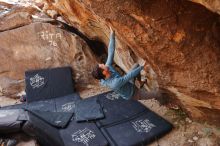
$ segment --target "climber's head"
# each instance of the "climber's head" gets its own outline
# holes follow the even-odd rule
[[[106,78],[110,77],[110,72],[108,66],[107,66],[104,64],[99,64],[95,66],[92,72],[92,76],[96,79],[100,80],[103,79],[108,79]]]

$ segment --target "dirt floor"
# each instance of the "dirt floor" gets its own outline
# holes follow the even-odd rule
[[[157,140],[149,146],[220,146],[220,128],[215,127],[207,124],[205,123],[199,123],[194,121],[187,117],[188,116],[177,107],[173,108],[173,109],[162,106],[159,105],[158,101],[154,100],[155,99],[151,99],[149,100],[140,100],[140,102],[163,117],[164,118],[171,122],[175,127],[171,132],[162,138]],[[38,146],[37,142],[34,140],[28,137],[23,134],[18,134],[14,135],[11,135],[11,137],[16,137],[16,139],[19,139],[19,144],[16,145],[19,146]],[[109,90],[101,87],[94,86],[90,86],[88,90],[80,92],[80,97],[84,98],[104,92],[108,91]],[[18,103],[19,101],[14,99],[10,99],[5,97],[0,97],[0,106],[8,105]]]

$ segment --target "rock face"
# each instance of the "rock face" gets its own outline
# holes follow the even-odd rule
[[[2,11],[0,8],[0,32],[5,31],[11,29],[17,28],[22,26],[30,24],[32,22],[31,15],[35,13],[36,13],[36,11],[35,9],[30,7],[28,8],[15,6],[3,3],[0,2],[0,6],[2,7]]]
[[[6,31],[0,33],[0,40],[1,44],[0,49],[0,91],[1,95],[7,96],[14,97],[20,92],[24,90],[24,72],[28,70],[46,68],[52,67],[67,66],[71,66],[74,71],[74,78],[77,84],[83,87],[85,85],[89,84],[92,80],[90,75],[91,65],[96,63],[95,58],[91,52],[88,46],[81,38],[76,35],[70,33],[57,27],[47,23],[32,23],[32,24],[17,28],[12,30]]]
[[[48,5],[47,9],[55,10],[65,18],[65,20],[75,27],[91,39],[98,39],[107,44],[109,31],[108,27],[111,26],[115,29],[117,37],[117,45],[115,61],[124,71],[128,71],[132,64],[140,59],[146,60],[150,67],[147,69],[148,81],[146,88],[150,91],[157,91],[162,92],[162,95],[168,95],[177,99],[178,103],[194,118],[209,121],[218,125],[220,124],[220,61],[220,16],[209,11],[202,6],[188,1],[176,1],[170,0],[166,1],[162,0],[149,1],[133,0],[129,1],[117,0],[61,0],[57,1],[47,0]]]
[[[220,1],[218,0],[208,0],[210,1],[204,0],[190,0],[192,1],[200,4],[203,5],[210,10],[219,14],[220,14]]]

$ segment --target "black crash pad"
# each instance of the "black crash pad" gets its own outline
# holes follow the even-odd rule
[[[104,113],[103,115],[102,107],[101,107],[97,98],[86,98],[88,99],[81,100],[76,103],[75,118],[75,120],[79,122],[82,121],[86,121],[95,120],[99,119],[104,118]]]
[[[111,146],[136,146],[145,145],[150,143],[155,140],[156,140],[161,137],[167,133],[172,130],[172,125],[168,122],[150,110],[138,115],[134,118],[127,121],[122,122],[115,125],[103,127],[101,129],[103,133],[108,140]]]
[[[108,144],[107,140],[105,138],[102,134],[101,132],[93,122],[88,122],[78,123],[75,121],[71,121],[71,122],[66,129],[60,129],[60,134],[63,140],[65,146],[107,146]]]
[[[38,101],[35,101],[27,104],[25,108],[26,109],[30,111],[35,110],[43,111],[54,112],[69,112],[73,113],[75,110],[75,105],[78,100],[82,100],[81,99],[78,93],[72,93],[74,94],[67,95],[62,97],[50,99]]]
[[[73,115],[73,113],[67,112],[50,112],[44,111],[34,110],[30,110],[32,111],[28,111],[30,112],[36,116],[37,117],[41,119],[46,122],[52,126],[59,128],[63,128],[67,126]]]
[[[77,122],[73,120],[69,123],[67,127],[63,129],[59,129],[54,127],[33,115],[32,113],[28,112],[28,120],[24,125],[22,129],[25,133],[36,138],[42,146],[75,146],[73,145],[82,146],[107,146],[108,144],[107,140],[104,137],[99,129],[97,128],[95,123],[77,123]]]
[[[95,121],[98,127],[99,127],[107,139],[111,146],[134,146],[145,145],[167,133],[172,129],[172,125],[168,122],[144,106],[144,105],[137,101],[132,99],[130,100],[125,100],[115,93],[116,92],[112,92],[107,92],[102,94],[91,97],[92,98],[98,98],[99,101],[103,109],[106,118]]]
[[[57,112],[74,112],[75,108],[75,105],[78,100],[82,100],[81,99],[78,93],[74,93],[65,96],[52,99],[48,99],[39,101],[35,101],[30,103],[26,103],[11,105],[3,107],[0,108],[0,110],[5,109],[3,110],[10,109],[19,109],[36,110],[44,111]]]
[[[0,113],[0,134],[5,134],[9,133],[18,132],[21,130],[21,126],[24,121],[19,120],[19,117],[23,115],[25,111],[20,109],[19,110],[15,109],[3,110],[1,108]]]
[[[32,110],[36,110],[47,111],[51,111],[51,112],[56,110],[55,103],[55,101],[53,100],[48,99],[48,100],[35,101],[27,104],[25,104],[27,105],[23,108],[29,111]]]
[[[81,98],[78,93],[75,93],[67,96],[66,96],[58,98],[55,98],[56,108],[56,112],[75,112],[76,101],[77,103],[80,99],[81,101]]]
[[[26,71],[25,74],[26,90],[27,98],[27,102],[29,102],[41,100],[51,98],[59,97],[74,93],[73,86],[72,76],[71,69],[70,67],[61,67],[59,68],[44,69],[38,70]]]
[[[76,93],[62,97],[51,99],[39,101],[35,101],[27,104],[25,108],[27,110],[42,120],[53,126],[61,128],[66,127],[70,120],[72,116],[75,111],[75,106],[76,102],[81,100],[79,95]]]
[[[130,118],[146,110],[146,107],[139,102],[135,100],[131,99],[132,100],[126,100],[122,98],[117,94],[116,93],[111,91],[112,92],[107,92],[102,94],[91,97],[92,98],[97,98],[99,101],[103,109],[105,117],[104,119],[99,120],[96,122],[99,127],[105,126],[123,121],[125,121]]]
[[[15,109],[22,109],[26,107],[26,103],[20,103],[22,104],[17,104],[11,105],[0,107],[0,110],[4,110]]]
[[[57,98],[49,99],[40,101],[36,101],[29,103],[26,104],[26,103],[8,106],[0,108],[0,110],[19,109],[24,109],[31,112],[33,114],[45,122],[46,122],[52,125],[53,126],[61,128],[66,127],[70,120],[75,110],[75,103],[81,99],[78,93],[74,93],[69,95]],[[8,132],[10,130],[8,126],[6,125],[2,125],[2,129],[3,127],[4,126],[8,129]],[[26,117],[20,117],[20,119],[26,120]],[[21,123],[20,121],[16,121],[15,123]],[[13,127],[10,128],[13,130]]]
[[[35,116],[29,112],[27,112],[27,115],[28,119],[25,123],[22,128],[22,131],[26,133],[26,134],[31,136],[37,139],[40,144],[40,145],[45,146],[63,146],[63,142],[60,136],[59,131],[58,129],[50,125],[39,118]]]

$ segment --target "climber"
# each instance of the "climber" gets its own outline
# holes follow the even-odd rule
[[[145,63],[144,61],[141,65],[137,64],[133,65],[132,69],[125,75],[123,76],[120,75],[112,66],[114,56],[115,46],[115,33],[110,26],[111,33],[110,36],[110,42],[108,48],[108,56],[107,60],[105,64],[99,64],[95,66],[92,72],[92,76],[96,79],[100,80],[100,84],[109,88],[119,94],[122,98],[127,99],[127,100],[132,98],[133,97],[136,99],[141,98],[136,96],[144,96],[144,94],[141,90],[141,93],[139,93],[139,91],[135,86],[135,78],[138,77],[140,86],[141,88],[146,81],[141,81],[140,78],[140,73],[143,68],[144,68]]]

